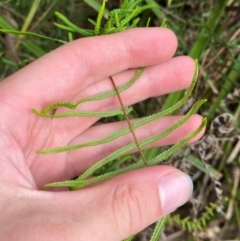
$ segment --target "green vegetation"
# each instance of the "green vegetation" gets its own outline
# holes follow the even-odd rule
[[[161,133],[139,142],[141,148],[146,145],[164,137],[183,124],[196,111],[209,119],[206,134],[199,142],[189,146],[185,146],[186,142],[199,132],[206,123],[205,117],[199,129],[173,146],[161,149],[155,148],[143,152],[148,165],[156,165],[165,161],[189,173],[193,180],[195,188],[193,197],[190,201],[191,207],[187,204],[180,208],[176,212],[157,222],[153,233],[148,240],[158,240],[162,232],[170,238],[177,235],[179,230],[183,230],[175,240],[211,240],[210,234],[221,240],[240,240],[240,213],[239,204],[240,190],[239,186],[240,166],[240,70],[240,25],[239,18],[240,14],[239,5],[234,1],[221,0],[217,1],[189,1],[185,0],[159,1],[150,0],[108,1],[86,0],[73,0],[70,4],[66,4],[66,0],[37,0],[27,1],[21,0],[13,1],[0,2],[0,63],[0,79],[4,78],[37,58],[67,42],[80,37],[114,33],[138,26],[165,26],[165,19],[168,27],[172,29],[178,37],[179,43],[177,55],[183,54],[198,59],[191,87],[185,92],[181,91],[165,97],[152,98],[134,106],[134,112],[131,107],[105,113],[79,112],[73,110],[80,104],[87,101],[96,101],[116,94],[116,90],[110,91],[82,99],[74,103],[53,103],[43,110],[37,110],[33,109],[33,113],[50,118],[61,118],[80,115],[104,117],[115,116],[117,120],[125,112],[131,117],[145,117],[131,125],[133,130],[160,117],[174,113],[186,114],[178,123],[165,130]],[[118,150],[89,168],[86,172],[75,180],[46,184],[44,188],[51,187],[66,186],[73,190],[110,178],[121,173],[143,167],[145,165],[141,157],[134,156],[135,162],[126,154],[138,145],[134,141],[130,145]],[[52,154],[100,144],[111,141],[131,131],[130,126],[103,139],[66,147],[58,147],[48,150],[38,150],[38,154]],[[145,69],[141,67],[127,83],[117,88],[120,93],[131,86],[138,80]],[[143,240],[144,232],[130,237],[126,240]],[[65,107],[68,111],[60,115],[54,114],[57,107]],[[123,162],[124,168],[118,168]],[[202,107],[205,99],[209,99]],[[198,61],[199,65],[199,77],[198,74]]]

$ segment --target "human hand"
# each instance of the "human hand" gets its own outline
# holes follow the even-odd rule
[[[32,108],[41,109],[54,102],[74,101],[113,88],[108,76],[113,76],[116,84],[120,85],[127,81],[135,73],[134,69],[144,66],[148,67],[139,80],[131,87],[120,94],[126,107],[147,98],[187,88],[190,84],[194,69],[194,60],[184,56],[172,58],[177,46],[176,36],[169,30],[161,28],[149,28],[147,29],[134,29],[111,35],[80,39],[67,44],[51,52],[17,72],[0,83],[0,148],[1,152],[0,165],[0,208],[1,212],[0,231],[1,240],[21,241],[34,240],[101,240],[108,241],[121,240],[141,230],[186,202],[192,193],[192,184],[190,179],[180,171],[170,166],[159,166],[149,167],[127,173],[78,191],[43,191],[42,186],[47,183],[72,178],[80,174],[97,161],[121,147],[132,142],[131,133],[108,144],[58,154],[45,156],[36,154],[36,150],[68,145],[103,137],[128,125],[125,121],[121,122],[92,126],[98,119],[88,117],[53,119],[40,117],[30,112]],[[155,143],[154,146],[174,144],[199,126],[202,118],[195,114],[182,126],[168,136]],[[140,128],[135,131],[140,140],[163,130],[179,120],[180,116],[168,116]],[[120,108],[116,96],[101,101],[84,103],[80,107],[86,110],[102,111]],[[194,140],[200,139],[201,133]]]

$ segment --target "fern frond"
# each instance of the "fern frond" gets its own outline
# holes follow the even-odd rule
[[[189,98],[190,97],[197,80],[198,72],[198,63],[196,59],[195,64],[195,69],[192,82],[184,97],[178,102],[174,105],[160,112],[143,118],[133,123],[132,122],[132,127],[134,130],[144,125],[160,118],[164,116],[169,115],[181,107]],[[74,150],[88,146],[93,146],[106,143],[118,138],[123,135],[129,133],[130,131],[129,127],[127,127],[114,133],[100,140],[97,140],[74,145],[72,145],[64,147],[58,147],[46,150],[41,150],[37,151],[38,153],[45,154],[53,154],[66,151],[70,151]],[[48,109],[47,111],[43,111],[42,113],[48,113]],[[69,108],[73,108],[73,105],[70,105]]]
[[[183,230],[187,230],[191,232],[201,231],[203,228],[207,226],[209,221],[219,212],[217,212],[218,204],[216,203],[210,203],[209,206],[205,207],[205,212],[203,212],[200,218],[191,220],[189,216],[183,219],[181,219],[179,214],[168,217],[170,218],[166,221],[171,224],[174,223],[175,223],[180,226]]]
[[[47,114],[50,111],[57,108],[61,107],[65,107],[70,109],[74,109],[79,105],[82,103],[89,101],[93,101],[100,100],[113,96],[117,95],[116,94],[115,90],[110,90],[105,92],[104,92],[88,97],[79,100],[75,103],[65,102],[60,102],[52,104],[45,108],[42,112],[43,114]],[[120,93],[132,86],[141,76],[143,73],[145,69],[146,68],[140,68],[135,74],[129,81],[122,85],[117,88],[119,92]]]
[[[206,101],[198,101],[189,111],[189,112],[176,123],[171,126],[162,132],[149,137],[150,138],[144,139],[146,140],[139,141],[140,146],[143,147],[152,143],[168,135],[172,132],[179,127],[189,119],[193,113],[197,111],[197,109]],[[135,148],[136,148],[136,146],[135,142],[132,143],[114,152],[107,157],[103,159],[103,160],[96,163],[80,176],[79,179],[84,179],[92,175],[93,172],[100,168],[104,165],[113,160],[117,158],[118,156],[123,155],[129,152]],[[153,159],[149,161],[151,165],[154,163],[154,165],[158,163],[160,158],[160,156],[158,156]],[[170,154],[170,149],[160,154],[161,155],[167,158]],[[184,141],[180,144],[176,143],[180,146],[185,142],[185,139],[182,140]],[[159,161],[166,159],[164,158]]]
[[[101,26],[101,22],[103,17],[104,12],[106,3],[107,0],[103,0],[102,4],[99,10],[99,12],[97,18],[96,24],[95,26],[94,33],[95,35],[99,35],[100,33]]]
[[[165,225],[168,218],[168,216],[166,216],[164,217],[158,221],[157,222],[155,226],[155,228],[151,237],[150,241],[159,241],[160,236]]]
[[[123,173],[141,168],[145,166],[143,162],[139,162],[126,167],[116,171],[104,174],[104,175],[89,179],[87,178],[105,165],[114,160],[119,156],[123,155],[135,148],[136,148],[135,142],[119,149],[100,161],[96,163],[75,180],[72,182],[67,181],[70,186],[67,186],[75,190],[94,183],[111,178],[115,176]],[[203,129],[206,124],[206,119],[203,119],[201,125],[194,131],[188,135],[179,142],[164,152],[163,152],[161,156],[156,156],[158,157],[151,160],[147,160],[149,165],[155,165],[159,163],[169,157],[173,153],[177,151],[183,147],[187,142],[195,136]],[[145,140],[139,142],[141,147],[150,144],[155,141],[169,134],[169,132],[174,130],[174,125],[166,130],[153,136],[148,138]],[[195,104],[187,114],[186,116],[182,117],[180,121],[175,124],[175,128],[179,127],[179,122],[182,123],[186,122],[186,120],[190,118],[193,113],[200,107]],[[61,183],[65,186],[65,181],[62,182],[47,184],[46,188],[47,187],[61,187]]]
[[[85,111],[76,111],[68,112],[57,114],[46,114],[38,111],[34,109],[32,109],[32,112],[40,116],[53,118],[57,118],[74,117],[95,117],[106,118],[115,116],[119,115],[123,115],[123,113],[122,109],[118,109],[110,111],[101,112]],[[130,113],[133,110],[132,107],[129,107],[125,108],[126,113]]]

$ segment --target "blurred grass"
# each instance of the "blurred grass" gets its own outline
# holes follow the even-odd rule
[[[235,88],[240,89],[240,9],[238,1],[221,0],[217,1],[174,0],[170,1],[155,0],[145,0],[146,3],[155,3],[159,7],[145,12],[141,15],[140,25],[144,27],[147,21],[151,16],[150,26],[160,26],[163,19],[167,19],[167,25],[176,33],[179,43],[177,54],[189,55],[200,60],[201,66],[198,84],[194,94],[195,99],[208,98],[208,103],[201,110],[201,114],[209,117],[209,124],[218,115],[225,112],[229,113],[237,118],[234,125],[234,130],[227,137],[240,135],[239,131],[240,125],[239,117],[240,103],[240,97],[230,100],[226,97],[233,92]],[[54,15],[55,10],[62,13],[81,28],[93,28],[87,18],[95,18],[101,2],[100,0],[75,0],[71,1],[63,0],[59,1],[41,0],[24,1],[16,0],[0,2],[0,28],[16,30],[28,30],[54,38],[59,38],[67,41],[68,37],[66,32],[54,26],[54,22],[58,21]],[[60,43],[50,42],[32,37],[19,37],[9,34],[0,34],[0,78],[2,79],[13,73],[19,68],[48,52],[58,47]],[[237,140],[220,144],[224,155],[217,155],[212,158],[211,163],[214,172],[223,172],[222,182],[225,195],[231,197],[234,176],[233,173],[235,169],[240,167],[239,152],[229,166],[226,161],[233,151]],[[181,91],[171,94],[167,97],[152,98],[134,106],[135,110],[133,117],[140,117],[168,107],[177,102],[185,92]],[[240,190],[238,187],[238,196],[234,197],[235,203],[231,220],[224,220],[224,228],[220,233],[221,237],[227,239],[240,238],[240,214],[238,206]],[[194,153],[188,156],[187,161],[202,173],[195,183],[196,192],[201,192],[202,184],[204,177],[204,168],[198,156]],[[158,147],[145,151],[146,158],[150,159],[161,151]],[[117,7],[120,1],[115,0],[106,2],[109,10]],[[207,191],[204,202],[212,201],[212,191]],[[193,236],[189,234],[185,240],[193,240]],[[236,235],[232,238],[230,230],[234,230]],[[74,33],[74,38],[79,38],[80,36]],[[107,16],[108,10],[104,14]]]

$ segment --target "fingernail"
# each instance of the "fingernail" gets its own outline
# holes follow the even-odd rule
[[[193,188],[193,184],[191,179],[189,176],[182,172],[178,171],[179,172],[172,172],[162,177],[159,182],[159,191],[161,204],[162,212],[163,215],[169,214],[185,203],[189,200],[192,194]]]

